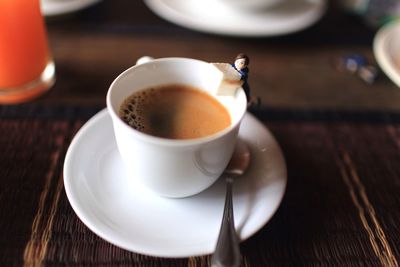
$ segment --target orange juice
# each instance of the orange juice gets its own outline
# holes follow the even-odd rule
[[[39,0],[0,0],[0,102],[5,103],[21,102],[37,95],[46,90],[54,80],[54,64],[50,81],[47,76],[43,82],[44,71],[51,60],[48,47],[47,36],[44,20],[41,14]]]

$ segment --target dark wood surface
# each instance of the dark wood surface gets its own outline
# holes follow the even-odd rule
[[[277,108],[369,110],[400,110],[400,90],[384,74],[372,85],[368,85],[355,76],[337,71],[333,64],[339,57],[354,53],[365,55],[373,64],[372,42],[376,30],[367,27],[358,17],[349,15],[341,10],[336,1],[331,3],[325,16],[315,25],[298,33],[281,37],[257,38],[234,38],[196,32],[175,25],[165,21],[155,15],[140,1],[118,0],[114,1],[106,0],[97,5],[76,14],[48,20],[49,38],[57,69],[57,82],[51,92],[39,100],[46,103],[73,102],[104,103],[104,97],[109,85],[118,74],[135,63],[138,58],[144,55],[159,57],[179,56],[196,58],[208,61],[231,62],[238,52],[246,52],[251,58],[249,81],[254,95],[260,96],[265,106]]]
[[[57,70],[57,83],[48,93],[28,103],[0,107],[0,266],[209,266],[210,255],[177,259],[158,258],[134,253],[119,248],[103,240],[88,229],[79,219],[71,208],[63,186],[63,166],[65,154],[74,135],[86,121],[105,105],[105,94],[114,78],[144,55],[159,57],[179,56],[196,58],[208,61],[232,61],[238,52],[247,52],[251,58],[250,84],[254,95],[261,97],[263,105],[255,114],[273,133],[281,147],[287,163],[288,185],[283,201],[277,212],[268,224],[241,245],[245,267],[272,266],[399,266],[400,258],[400,196],[400,91],[384,74],[372,85],[368,85],[353,75],[337,71],[333,64],[339,57],[354,53],[364,54],[373,64],[372,42],[376,30],[366,27],[359,18],[347,14],[332,0],[327,13],[318,23],[303,31],[287,36],[264,38],[234,38],[196,32],[171,24],[154,15],[140,0],[104,0],[95,6],[71,15],[48,19],[49,39]]]

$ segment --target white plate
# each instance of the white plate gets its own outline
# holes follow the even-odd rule
[[[88,7],[102,0],[41,0],[41,9],[43,14],[48,17],[66,14],[73,12],[75,12]]]
[[[107,111],[103,110],[87,122],[79,131],[69,147],[64,164],[64,183],[67,195],[72,207],[80,219],[95,233],[109,242],[127,250],[143,254],[164,257],[185,257],[208,254],[214,250],[219,230],[224,205],[225,185],[223,180],[218,181],[208,189],[192,197],[176,199],[158,197],[127,177],[115,143],[111,119]],[[246,114],[240,130],[240,138],[248,144],[251,150],[252,161],[249,171],[243,176],[237,179],[234,184],[234,206],[235,226],[242,240],[246,239],[263,227],[276,211],[283,197],[287,181],[285,162],[279,146],[269,131],[256,119],[251,114]]]
[[[148,7],[161,17],[169,21],[188,28],[200,31],[225,35],[254,37],[261,36],[274,36],[292,33],[304,29],[318,21],[325,12],[327,5],[327,0],[287,0],[275,7],[263,11],[251,12],[241,12],[228,7],[214,0],[144,0]]]
[[[381,68],[390,79],[400,88],[400,21],[397,21],[390,24],[381,28],[375,36],[373,45],[375,57],[378,63]]]

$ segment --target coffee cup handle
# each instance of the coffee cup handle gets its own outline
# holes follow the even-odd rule
[[[144,57],[140,57],[136,62],[136,65],[138,65],[149,62],[150,61],[154,60],[154,58],[149,56],[142,56]]]

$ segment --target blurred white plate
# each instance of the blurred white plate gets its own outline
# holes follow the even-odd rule
[[[375,36],[373,45],[375,57],[379,65],[385,74],[400,88],[400,21],[398,20],[397,22],[393,22],[383,27],[379,30]]]
[[[101,1],[102,0],[41,0],[41,5],[42,13],[46,16],[56,16],[70,13],[75,12],[88,7]]]
[[[106,109],[104,109],[87,122],[75,136],[67,152],[64,164],[64,183],[66,192],[72,207],[81,220],[95,233],[107,241],[127,250],[144,254],[163,257],[185,257],[208,254],[214,250],[222,218],[225,195],[225,184],[223,179],[218,180],[213,186],[194,196],[180,199],[160,198],[127,176],[116,145],[111,118]],[[268,129],[251,114],[247,113],[242,122],[238,137],[247,144],[251,151],[251,163],[248,171],[235,181],[233,191],[235,226],[241,240],[247,239],[263,227],[271,218],[281,203],[285,191],[287,178],[285,162],[280,147]]]
[[[191,29],[206,32],[225,35],[254,37],[263,36],[274,36],[292,33],[301,30],[310,26],[319,20],[325,12],[327,7],[327,0],[286,0],[275,7],[261,11],[251,12],[241,12],[236,9],[229,8],[225,5],[213,0],[144,0],[148,7],[161,17],[169,21]]]

